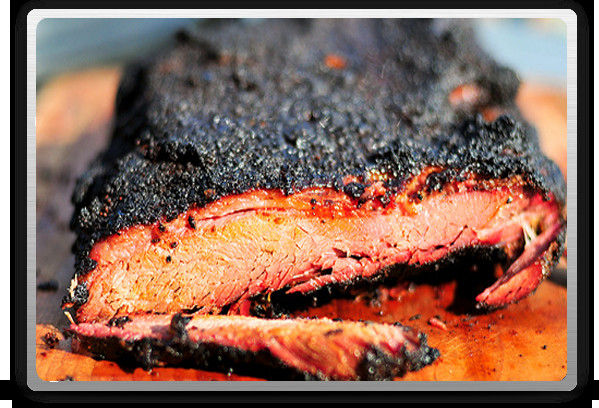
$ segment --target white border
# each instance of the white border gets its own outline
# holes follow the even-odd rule
[[[27,292],[28,300],[27,325],[28,335],[27,384],[33,391],[84,390],[172,390],[194,390],[229,391],[234,390],[260,391],[269,390],[275,391],[296,390],[388,391],[393,390],[438,391],[520,391],[524,390],[547,391],[571,391],[577,384],[576,341],[577,337],[576,292],[576,161],[576,116],[577,76],[576,54],[577,15],[571,10],[388,10],[135,10],[54,10],[41,10],[32,10],[27,17],[27,122],[28,222],[27,227],[28,279]],[[506,382],[488,382],[458,381],[454,382],[422,381],[334,383],[320,382],[202,382],[187,381],[177,382],[106,382],[46,382],[39,379],[35,369],[35,215],[35,115],[36,71],[35,67],[36,45],[36,27],[43,18],[212,18],[216,17],[271,18],[345,17],[376,18],[559,18],[567,25],[567,85],[568,181],[568,249],[570,257],[568,265],[568,373],[564,380],[531,382],[522,381]]]

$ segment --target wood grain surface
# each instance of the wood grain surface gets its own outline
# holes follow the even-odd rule
[[[121,72],[121,67],[104,67],[65,75],[45,85],[38,95],[37,116],[37,232],[36,365],[38,376],[45,381],[146,380],[261,380],[255,378],[191,369],[163,367],[147,372],[140,368],[132,369],[71,352],[69,339],[63,338],[61,331],[69,322],[58,307],[73,273],[74,258],[69,250],[75,237],[67,228],[72,211],[70,197],[75,180],[107,142],[110,133],[116,89]],[[456,307],[463,295],[459,281],[449,280],[435,284],[415,283],[399,286],[374,302],[370,298],[338,299],[324,305],[297,312],[302,316],[324,316],[387,322],[400,322],[417,328],[427,334],[429,344],[441,350],[441,356],[435,363],[417,372],[409,373],[402,380],[439,380],[560,381],[567,373],[567,317],[566,260],[562,259],[559,267],[550,280],[543,283],[534,295],[514,305],[489,313],[481,313],[471,308]],[[532,84],[523,84],[517,100],[525,116],[538,127],[543,148],[566,175],[566,118],[565,91]]]

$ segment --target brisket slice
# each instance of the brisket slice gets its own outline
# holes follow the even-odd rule
[[[81,352],[89,352],[98,357],[139,365],[147,369],[162,365],[172,365],[196,367],[227,372],[244,373],[269,379],[367,380],[384,380],[403,375],[408,370],[416,370],[433,361],[438,355],[438,351],[427,346],[425,337],[409,328],[399,325],[373,323],[335,321],[328,319],[284,319],[270,320],[238,316],[186,316],[176,314],[172,316],[158,315],[133,316],[118,324],[86,324],[73,325],[66,331],[76,339],[75,347]]]
[[[385,274],[392,265],[424,265],[437,263],[468,248],[482,248],[507,260],[505,273],[476,299],[482,307],[500,307],[532,293],[559,258],[565,237],[565,183],[559,169],[541,153],[534,129],[523,121],[513,101],[519,84],[514,72],[495,63],[475,45],[471,28],[460,20],[273,20],[247,25],[222,21],[179,34],[172,46],[162,54],[128,68],[118,93],[116,125],[110,145],[78,181],[73,197],[75,212],[71,225],[75,233],[76,272],[63,304],[78,323],[98,323],[146,312],[173,314],[180,312],[248,314],[250,299],[277,291],[307,293],[335,284],[347,285],[360,279],[373,280]]]
[[[548,272],[549,262],[542,263],[541,254],[547,253],[548,261],[555,257],[556,239],[561,229],[556,202],[548,201],[517,178],[506,181],[486,182],[473,179],[448,185],[440,191],[427,193],[421,185],[435,173],[428,173],[401,194],[391,195],[385,207],[375,198],[356,200],[330,189],[317,188],[286,196],[278,192],[260,190],[225,198],[201,208],[188,209],[173,220],[131,227],[97,242],[89,255],[97,264],[94,270],[77,278],[77,287],[85,287],[88,300],[77,306],[76,321],[93,322],[138,312],[174,313],[183,310],[195,310],[202,313],[219,313],[228,307],[228,312],[246,314],[249,300],[258,295],[278,291],[309,293],[331,284],[348,284],[359,279],[374,279],[394,264],[421,265],[430,264],[469,247],[503,248],[510,260],[518,259],[502,278],[503,285],[488,290],[478,300],[488,305],[497,306],[517,300],[531,292]],[[386,189],[380,184],[367,193],[384,198]],[[411,199],[416,193],[423,197]]]

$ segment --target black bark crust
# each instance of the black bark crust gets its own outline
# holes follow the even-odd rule
[[[116,124],[111,144],[78,181],[73,197],[75,212],[70,225],[78,236],[73,248],[76,255],[76,274],[85,274],[96,266],[88,256],[93,243],[131,225],[172,219],[193,205],[200,207],[225,196],[257,189],[276,189],[288,194],[314,186],[331,187],[354,196],[367,184],[372,171],[387,174],[386,185],[391,192],[400,192],[407,180],[427,166],[441,166],[449,171],[431,181],[431,188],[439,188],[445,180],[472,172],[491,178],[524,177],[532,186],[565,201],[565,184],[559,169],[541,153],[534,129],[522,120],[513,102],[520,82],[514,72],[495,63],[476,46],[472,29],[464,21],[411,19],[383,20],[274,20],[248,24],[237,21],[210,22],[176,36],[172,46],[157,56],[127,68],[118,91]],[[449,95],[456,87],[472,83],[480,90],[478,99],[458,106],[449,102]],[[498,108],[509,114],[489,124],[476,112],[486,107]],[[363,184],[343,186],[342,178],[354,174]]]

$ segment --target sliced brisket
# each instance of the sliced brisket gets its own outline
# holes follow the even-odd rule
[[[281,290],[308,293],[333,283],[349,284],[354,280],[375,277],[394,264],[423,265],[438,261],[451,254],[472,246],[503,247],[513,260],[524,243],[523,229],[544,232],[527,246],[525,263],[506,272],[504,285],[510,290],[512,283],[506,276],[516,275],[547,250],[553,258],[553,250],[548,250],[560,230],[556,203],[544,199],[519,179],[488,184],[473,180],[450,184],[444,189],[413,201],[409,197],[413,194],[427,194],[421,185],[413,186],[406,193],[390,196],[388,205],[383,206],[378,199],[356,200],[332,189],[316,188],[287,196],[275,191],[260,190],[225,198],[201,208],[188,209],[173,220],[128,228],[95,244],[89,256],[98,264],[93,271],[77,278],[78,287],[85,287],[88,299],[77,308],[77,322],[91,322],[142,311],[166,313],[195,309],[203,313],[217,313],[229,306],[229,313],[245,313],[244,302],[257,295]],[[495,306],[519,299],[530,292],[549,271],[542,265],[534,276],[522,275],[527,282],[518,295],[493,297],[488,295],[478,300]],[[384,197],[384,186],[379,186],[380,197]]]
[[[140,365],[148,369],[161,365],[177,365],[248,374],[270,379],[366,380],[385,380],[402,375],[409,370],[417,370],[435,360],[439,351],[427,346],[425,337],[404,326],[388,324],[334,321],[329,319],[284,319],[270,320],[237,316],[186,316],[176,314],[172,316],[158,315],[133,316],[127,323],[120,326],[112,326],[101,323],[72,325],[67,332],[74,336],[79,351],[91,352],[95,356]]]

